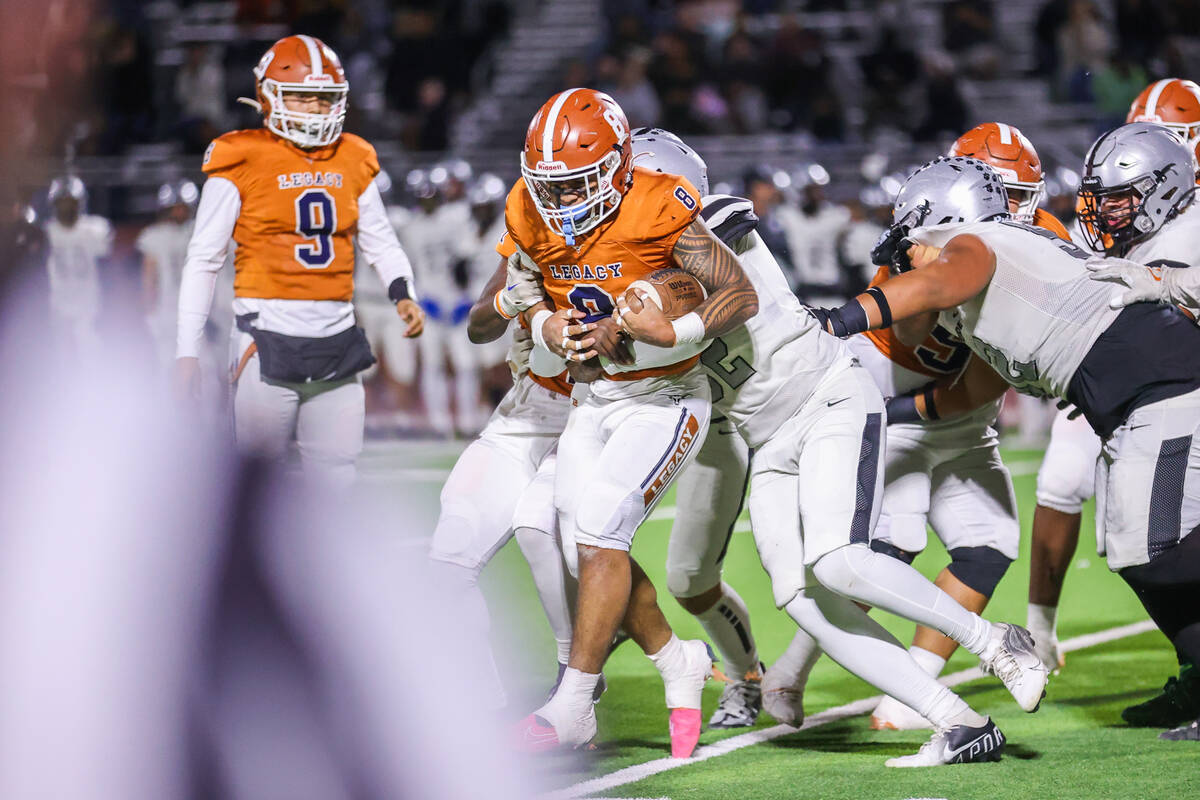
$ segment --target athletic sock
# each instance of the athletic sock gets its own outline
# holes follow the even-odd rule
[[[965,608],[912,567],[892,557],[874,552],[864,545],[851,545],[836,550],[822,557],[814,566],[814,572],[822,584],[836,592],[939,631],[956,641],[971,653],[979,656],[986,649],[992,634],[992,624]]]
[[[742,680],[746,675],[758,672],[759,663],[756,645],[750,629],[748,611],[744,602],[732,587],[721,583],[722,595],[712,607],[705,611],[695,615],[723,660],[724,671],[732,680]]]
[[[1043,605],[1030,602],[1027,607],[1027,627],[1035,641],[1051,641],[1057,639],[1056,631],[1058,611],[1058,606]]]
[[[687,707],[687,702],[681,697],[673,696],[673,690],[680,690],[677,680],[686,674],[688,666],[687,654],[682,641],[678,639],[673,632],[671,638],[660,650],[647,656],[660,673],[664,683],[665,699],[668,708]]]
[[[946,664],[946,659],[932,652],[914,645],[909,648],[909,652],[912,657],[923,670],[928,674],[934,677],[938,676]]]
[[[530,568],[538,596],[549,623],[557,645],[559,664],[568,662],[573,630],[571,609],[566,584],[568,577],[559,547],[554,536],[535,528],[522,527],[515,529],[514,536]]]
[[[849,671],[913,709],[940,728],[960,724],[960,720],[981,724],[982,717],[973,713],[964,701],[925,672],[895,638],[859,607],[845,597],[822,587],[803,589],[785,608],[788,614],[812,636],[823,651]]]
[[[783,654],[770,665],[769,670],[772,674],[772,683],[778,681],[780,685],[800,688],[805,684],[814,665],[818,661],[822,651],[816,641],[803,629],[799,628]]]

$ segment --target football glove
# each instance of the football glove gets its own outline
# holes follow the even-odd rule
[[[506,268],[506,285],[496,293],[496,306],[505,317],[511,319],[544,299],[539,275],[531,270],[522,263],[519,253],[514,253],[508,260]]]
[[[897,225],[891,225],[881,235],[870,253],[872,264],[889,266],[894,274],[905,271],[911,268],[911,264],[907,264],[907,250],[913,243],[907,239],[908,230],[905,226]]]
[[[1110,282],[1128,287],[1127,291],[1115,293],[1109,300],[1110,307],[1116,309],[1138,302],[1177,303],[1193,307],[1200,296],[1200,272],[1193,274],[1194,270],[1168,266],[1148,266],[1125,259],[1094,256],[1085,263],[1093,280]]]

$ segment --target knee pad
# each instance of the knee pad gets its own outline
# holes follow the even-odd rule
[[[1039,505],[1067,514],[1077,514],[1081,512],[1083,503],[1095,494],[1095,467],[1083,458],[1052,457],[1045,460],[1037,476],[1036,500]]]
[[[875,552],[895,558],[909,565],[913,563],[918,553],[902,549],[889,542],[876,539],[870,542],[870,549]]]
[[[1005,573],[1012,560],[1001,552],[990,547],[979,547],[960,547],[949,550],[952,561],[948,566],[949,571],[960,581],[973,590],[990,599],[999,581]]]

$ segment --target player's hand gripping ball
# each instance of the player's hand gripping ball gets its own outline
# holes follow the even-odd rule
[[[705,290],[696,278],[680,269],[671,268],[656,271],[644,279],[632,282],[623,296],[618,298],[615,316],[622,329],[636,340],[660,347],[669,347],[675,345],[675,332],[670,322],[683,316],[698,306],[705,298]]]

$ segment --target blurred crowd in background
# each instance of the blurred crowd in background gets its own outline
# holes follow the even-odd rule
[[[1047,168],[1047,204],[1065,222],[1072,216],[1082,150],[1096,133],[1122,121],[1132,98],[1154,77],[1200,75],[1200,5],[1192,0],[608,0],[443,0],[415,3],[380,0],[170,0],[97,2],[90,18],[62,0],[44,6],[38,64],[11,63],[5,94],[16,112],[3,121],[15,158],[6,204],[28,246],[27,279],[47,282],[51,313],[73,315],[84,336],[102,346],[106,317],[145,315],[147,354],[168,370],[172,359],[175,296],[199,184],[199,153],[223,131],[260,125],[258,114],[235,99],[254,95],[252,68],[271,41],[293,32],[316,35],[340,53],[352,91],[347,126],[377,146],[385,169],[379,180],[394,224],[412,260],[431,325],[418,344],[404,339],[374,273],[360,276],[357,305],[380,365],[367,375],[369,431],[379,434],[468,436],[479,430],[509,382],[503,347],[477,348],[465,342],[465,313],[494,268],[505,193],[516,176],[517,153],[528,116],[555,90],[584,84],[612,93],[635,126],[661,126],[687,138],[708,160],[715,190],[752,199],[765,237],[803,302],[836,305],[862,288],[874,271],[866,256],[889,216],[891,198],[907,174],[978,122],[996,119],[1018,124],[1035,143]],[[215,299],[210,370],[217,385],[225,369],[232,266]],[[1026,423],[1028,439],[1037,437],[1041,419]]]

